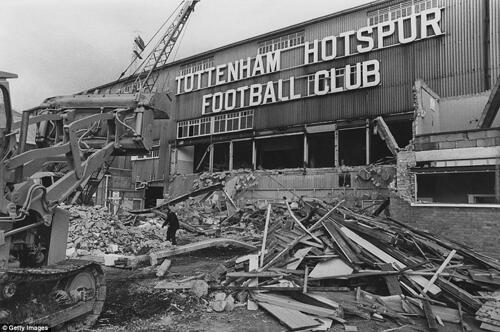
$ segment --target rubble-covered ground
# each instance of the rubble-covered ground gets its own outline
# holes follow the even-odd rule
[[[328,331],[428,331],[429,315],[425,308],[426,302],[434,305],[430,313],[439,312],[432,320],[438,331],[479,331],[480,322],[491,321],[497,325],[497,318],[491,310],[500,310],[498,287],[500,266],[497,261],[475,253],[472,249],[388,219],[357,213],[339,202],[304,201],[267,203],[241,203],[237,209],[219,192],[178,202],[172,209],[186,225],[178,234],[178,244],[175,248],[166,239],[166,229],[162,228],[164,212],[152,210],[142,214],[111,215],[102,207],[66,207],[72,215],[67,255],[73,257],[100,257],[110,253],[153,258],[162,252],[174,253],[155,260],[160,264],[166,256],[167,272],[160,277],[161,265],[147,266],[150,261],[131,269],[106,267],[108,292],[106,303],[94,331],[285,331],[293,322],[290,316],[300,315],[316,324],[327,317]],[[263,255],[233,248],[210,248],[182,254],[174,251],[193,243],[221,237],[245,242],[254,248],[266,247]],[[285,310],[289,316],[277,319],[279,310]],[[434,275],[427,294],[423,286]],[[463,317],[459,317],[460,301],[463,306]],[[442,288],[442,292],[433,284],[434,280]]]
[[[107,282],[107,300],[102,313],[97,323],[92,330],[100,332],[110,331],[141,331],[226,332],[282,332],[287,330],[277,320],[262,310],[252,311],[247,310],[245,306],[237,307],[234,311],[217,313],[209,310],[208,301],[200,300],[188,291],[177,291],[155,290],[154,286],[158,281],[153,268],[145,268],[134,271],[112,268],[106,268]],[[221,249],[208,249],[188,255],[182,255],[174,258],[172,267],[165,279],[180,279],[211,271],[219,264],[232,257],[244,255],[244,251]],[[381,322],[365,320],[353,317],[348,320],[350,325],[357,326],[359,332],[377,332],[399,327],[396,323],[389,321]],[[427,331],[424,318],[417,320],[418,325],[401,329],[398,331]],[[438,330],[444,332],[456,332],[456,325],[447,325]],[[328,331],[345,331],[343,325],[337,324]],[[474,324],[471,316],[465,319],[475,331],[480,331]]]

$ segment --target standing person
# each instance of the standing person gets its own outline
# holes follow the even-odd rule
[[[176,245],[176,232],[179,228],[179,223],[177,215],[169,208],[171,207],[167,207],[167,218],[163,224],[162,227],[164,227],[168,224],[167,236],[167,240],[171,242],[174,245]]]

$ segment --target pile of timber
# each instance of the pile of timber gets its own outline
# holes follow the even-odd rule
[[[500,313],[496,293],[488,293],[500,288],[500,265],[496,260],[480,254],[466,246],[414,228],[394,220],[360,214],[345,207],[340,202],[335,206],[318,201],[304,202],[303,208],[294,210],[285,202],[288,218],[274,218],[273,212],[277,207],[268,205],[262,239],[258,252],[232,260],[205,279],[213,290],[233,292],[236,298],[245,298],[240,292],[247,292],[249,308],[256,303],[291,330],[328,328],[334,324],[344,324],[346,330],[357,330],[347,322],[350,316],[373,320],[392,320],[403,326],[415,324],[414,317],[424,317],[430,330],[437,330],[439,325],[454,324],[457,330],[468,331],[470,327],[463,318],[474,315],[482,323],[481,328],[492,331],[500,331]]]

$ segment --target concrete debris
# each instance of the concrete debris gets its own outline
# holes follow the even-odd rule
[[[191,291],[199,298],[200,298],[207,295],[208,294],[209,286],[205,281],[201,280],[196,280],[195,282],[194,280],[192,287],[191,286]]]
[[[70,257],[91,255],[96,256],[102,256],[105,254],[127,254],[138,255],[147,253],[151,250],[158,250],[170,247],[170,243],[166,239],[167,228],[161,228],[163,221],[161,218],[143,218],[126,215],[116,216],[109,213],[106,208],[99,206],[66,206],[62,207],[67,209],[71,215],[68,238],[68,249],[67,253]]]
[[[240,171],[239,174],[235,176],[232,172],[228,172],[208,173],[203,173],[194,181],[193,185],[193,189],[196,190],[214,185],[214,184],[221,183],[225,185],[225,190],[233,197],[237,194],[257,184],[257,180],[254,174],[250,171],[243,171],[242,175]]]

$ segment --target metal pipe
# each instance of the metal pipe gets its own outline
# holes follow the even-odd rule
[[[18,150],[18,154],[22,154],[25,150],[27,137],[28,133],[29,123],[30,112],[24,112],[22,113],[22,117],[20,129],[19,143]]]
[[[39,222],[25,226],[15,229],[5,233],[4,236],[6,238],[23,232],[30,229],[35,228],[44,224],[44,223],[45,222],[41,221]]]

